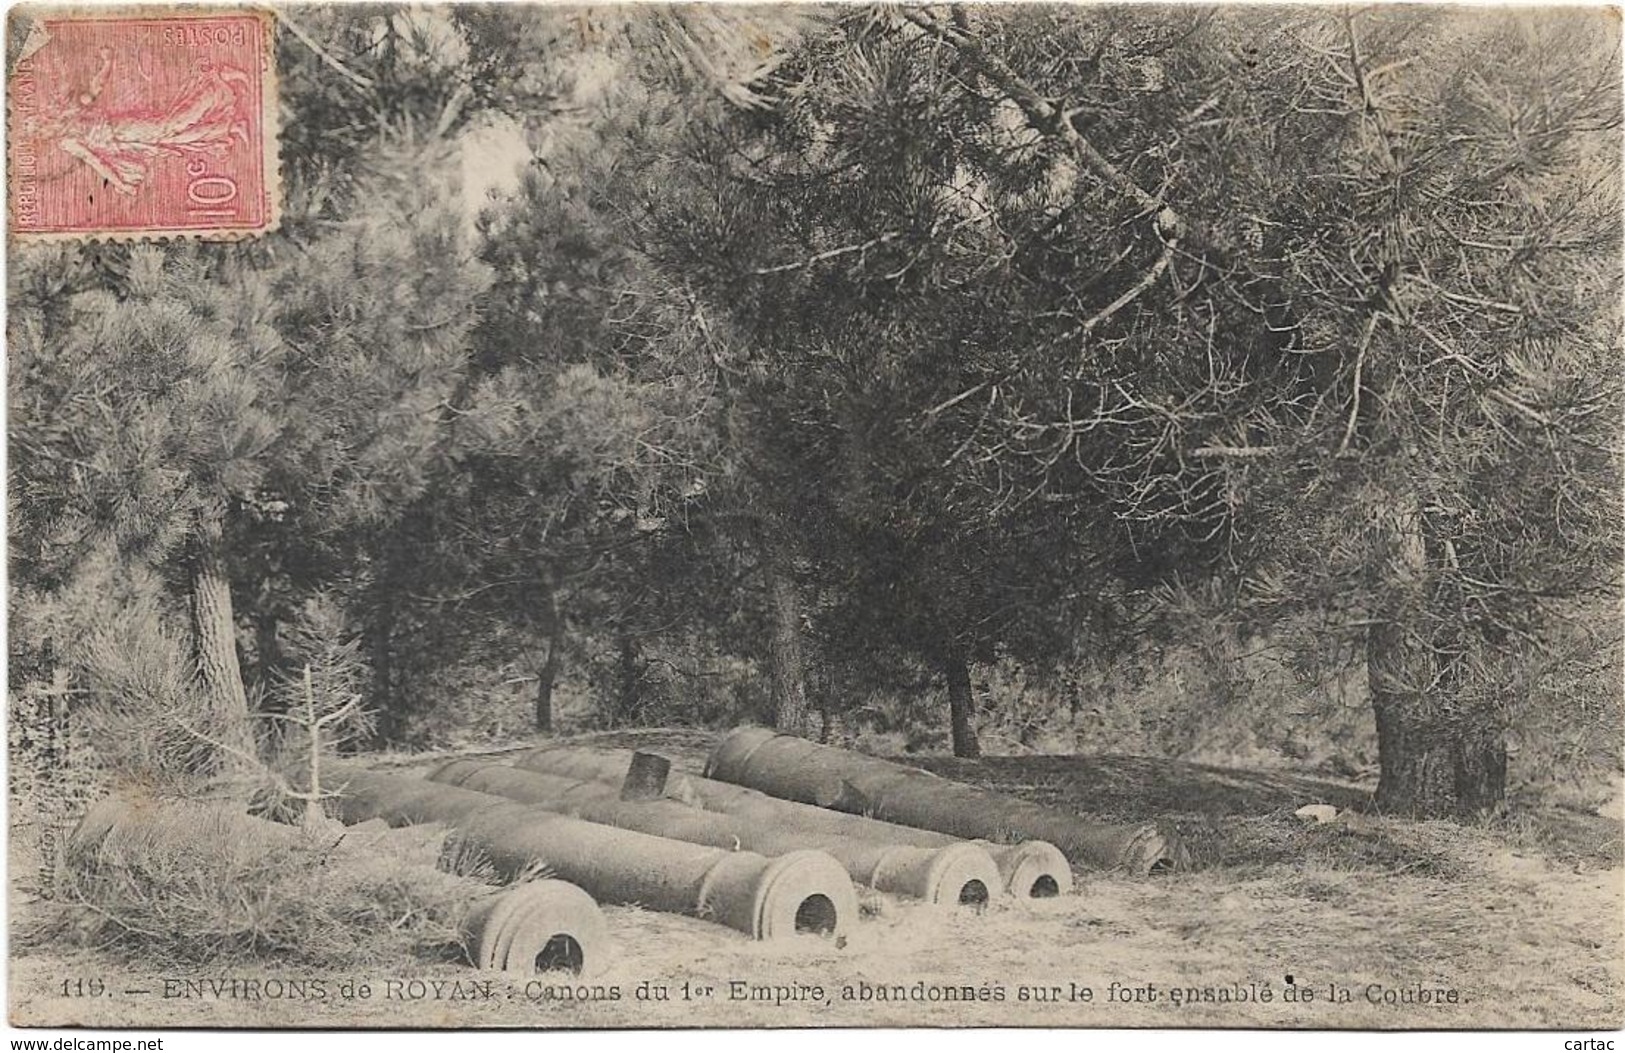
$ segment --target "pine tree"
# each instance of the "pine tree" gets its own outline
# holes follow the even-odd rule
[[[851,12],[779,67],[762,89],[785,103],[716,127],[663,198],[670,254],[761,351],[765,373],[747,403],[769,423],[756,433],[789,484],[770,491],[840,541],[825,551],[862,569],[834,584],[889,582],[895,638],[924,658],[932,636],[964,698],[956,653],[999,654],[1048,622],[1083,624],[1091,595],[1104,612],[1152,587],[1211,577],[1263,624],[1317,610],[1363,642],[1383,753],[1382,805],[1419,814],[1480,814],[1496,807],[1504,786],[1503,739],[1516,692],[1509,670],[1531,662],[1565,603],[1610,590],[1618,555],[1617,380],[1608,366],[1617,335],[1617,90],[1604,33],[1512,14],[1472,20],[1436,12],[1233,12],[1122,9]],[[1004,582],[1045,583],[1044,566],[1074,587],[1001,596]],[[961,702],[955,744],[972,750]],[[1565,33],[1589,43],[1558,61]]]
[[[175,243],[114,252],[24,246],[13,252],[14,448],[12,484],[20,502],[12,538],[20,553],[18,584],[54,637],[27,641],[42,668],[86,634],[56,597],[84,589],[88,576],[151,570],[155,594],[140,598],[171,637],[183,623],[197,688],[199,733],[248,754],[255,735],[238,643],[244,594],[258,602],[282,588],[286,608],[325,584],[356,591],[379,576],[369,539],[423,494],[441,457],[450,399],[466,377],[467,340],[489,277],[466,248],[471,231],[456,186],[453,135],[476,111],[452,104],[464,66],[431,45],[432,27],[416,26],[380,67],[353,67],[307,45],[291,65],[294,107],[308,107],[313,129],[342,109],[323,103],[367,80],[389,106],[369,110],[376,132],[364,153],[348,137],[290,148],[284,159],[291,202],[282,232],[237,246]],[[394,12],[361,16],[345,24],[348,37],[400,31]],[[421,130],[412,109],[435,97],[451,121]],[[273,610],[256,613],[262,641],[276,639]],[[261,669],[258,688],[270,686],[272,669]]]

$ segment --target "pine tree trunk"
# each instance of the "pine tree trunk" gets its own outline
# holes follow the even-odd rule
[[[554,730],[553,717],[553,695],[558,671],[557,645],[556,641],[550,643],[548,653],[539,673],[535,701],[535,730],[540,733],[550,733]]]
[[[770,726],[798,735],[807,728],[808,708],[805,686],[805,665],[801,633],[801,604],[796,582],[774,553],[769,552],[764,558],[763,569],[767,579],[772,619],[769,647],[770,687]]]
[[[560,655],[564,633],[563,620],[555,589],[549,581],[545,586],[545,613],[547,620],[547,654],[539,672],[535,700],[535,730],[542,733],[552,733],[554,725],[553,695],[560,665]]]
[[[1377,725],[1380,774],[1376,803],[1383,813],[1420,818],[1484,819],[1498,812],[1504,804],[1507,760],[1505,737],[1497,730],[1464,726],[1461,721],[1443,722],[1427,718],[1428,704],[1402,692],[1380,691],[1373,679],[1372,693]],[[1394,660],[1374,647],[1368,658],[1368,669],[1375,672],[1392,665]]]
[[[274,612],[262,608],[254,617],[255,651],[254,676],[259,687],[269,698],[271,686],[276,682],[276,673],[281,663],[281,650],[279,640],[279,620]]]
[[[373,737],[376,746],[383,747],[400,739],[405,732],[403,714],[399,713],[400,700],[396,698],[393,686],[393,630],[395,617],[393,607],[383,587],[375,585],[372,617],[365,633],[365,643],[372,675],[369,704],[377,719]]]
[[[818,741],[823,744],[827,744],[831,741],[832,723],[832,715],[830,701],[833,689],[833,679],[827,664],[823,664],[821,673],[816,705],[819,721],[819,734]]]
[[[628,632],[622,630],[619,636],[618,684],[615,725],[624,725],[633,720],[641,706],[641,696],[642,682],[638,641]]]
[[[1502,812],[1505,806],[1507,766],[1507,747],[1504,733],[1494,728],[1463,729],[1456,740],[1453,761],[1456,796],[1456,814],[1461,817],[1477,820],[1489,818]]]
[[[944,665],[948,688],[953,752],[956,757],[974,758],[981,756],[976,727],[975,704],[968,664],[963,651],[955,645],[949,649]]]
[[[1380,773],[1376,804],[1385,813],[1433,817],[1454,811],[1454,782],[1451,759],[1452,749],[1448,728],[1426,717],[1427,701],[1408,685],[1425,681],[1425,664],[1406,642],[1401,628],[1388,623],[1371,627],[1367,639],[1367,677],[1376,719]]]
[[[1505,796],[1506,756],[1504,733],[1489,715],[1461,711],[1451,696],[1459,691],[1455,657],[1429,645],[1420,627],[1445,622],[1443,618],[1428,619],[1427,605],[1436,595],[1428,586],[1429,563],[1438,559],[1420,513],[1396,518],[1385,593],[1390,599],[1366,634],[1368,685],[1376,717],[1380,774],[1376,804],[1385,813],[1420,818],[1482,818],[1500,810]]]
[[[190,567],[191,608],[198,675],[218,729],[233,746],[246,749],[252,744],[248,702],[237,651],[233,604],[225,562],[222,513],[216,511],[199,514]]]

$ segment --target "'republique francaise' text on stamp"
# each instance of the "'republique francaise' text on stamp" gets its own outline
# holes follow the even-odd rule
[[[264,233],[277,225],[279,188],[276,158],[276,94],[271,16],[259,11],[33,10],[13,12],[8,43],[9,112],[8,205],[11,233],[21,239],[180,237],[227,239]]]

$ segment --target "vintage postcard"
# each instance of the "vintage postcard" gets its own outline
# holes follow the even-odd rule
[[[12,1027],[303,1029],[966,1027],[1600,1031],[1625,1027],[1622,663],[1621,30],[1615,7],[1135,5],[429,5],[15,7],[7,33],[8,1015]]]

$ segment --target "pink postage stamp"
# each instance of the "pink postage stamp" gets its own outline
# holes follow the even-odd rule
[[[276,158],[276,96],[271,15],[247,9],[213,11],[179,8],[169,11],[110,9],[19,9],[12,11],[8,52],[9,125],[8,200],[10,231],[21,239],[171,236],[228,239],[267,232],[277,224],[279,188]]]

